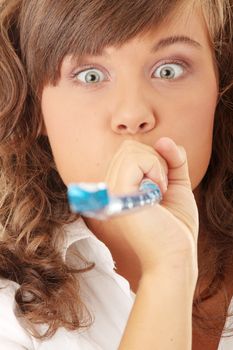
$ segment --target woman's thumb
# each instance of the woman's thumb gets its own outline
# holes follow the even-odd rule
[[[163,137],[158,140],[154,146],[154,149],[166,160],[168,168],[168,179],[169,185],[173,184],[180,185],[187,187],[191,189],[191,184],[189,174],[188,166],[187,157],[185,149],[181,146],[176,145],[176,144],[171,138]]]

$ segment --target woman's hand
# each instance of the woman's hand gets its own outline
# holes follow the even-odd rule
[[[108,186],[111,195],[117,195],[129,193],[133,193],[138,190],[142,179],[146,177],[157,183],[160,187],[163,193],[163,201],[159,204],[149,207],[144,208],[139,211],[112,218],[106,221],[106,229],[111,229],[112,224],[116,233],[125,238],[137,255],[142,265],[142,272],[153,270],[161,263],[167,264],[170,261],[175,261],[187,254],[193,257],[193,266],[197,271],[197,243],[199,223],[198,222],[198,212],[190,181],[186,153],[183,147],[177,146],[173,140],[169,138],[160,138],[153,147],[134,141],[124,141],[118,151],[114,156],[110,164],[105,180]],[[168,181],[168,188],[166,191],[166,178]]]

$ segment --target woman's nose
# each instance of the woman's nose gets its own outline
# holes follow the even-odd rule
[[[145,133],[150,131],[154,128],[156,124],[156,120],[155,115],[152,104],[149,100],[145,95],[145,92],[143,92],[143,88],[131,88],[128,92],[123,89],[119,95],[119,91],[114,95],[119,97],[117,99],[114,97],[111,109],[112,116],[111,121],[111,126],[113,131],[119,134],[130,134]]]

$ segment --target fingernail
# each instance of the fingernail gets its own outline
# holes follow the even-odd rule
[[[166,186],[168,189],[168,178],[169,177],[165,176]]]
[[[165,178],[163,181],[163,187],[164,191],[167,191],[168,187],[168,184]]]
[[[168,186],[168,178],[166,174],[164,172],[163,177],[163,181],[166,188],[167,190]]]
[[[184,153],[185,153],[183,149],[181,148],[179,148],[178,150],[179,152],[180,158],[183,162],[184,158]]]

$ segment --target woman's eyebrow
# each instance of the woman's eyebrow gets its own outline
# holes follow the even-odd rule
[[[174,35],[176,36],[172,36],[165,38],[162,39],[152,47],[151,52],[152,53],[154,53],[158,51],[163,48],[170,46],[177,43],[183,43],[188,45],[189,46],[196,48],[200,50],[204,48],[203,47],[200,43],[189,37],[182,35]],[[103,53],[100,55],[98,56],[103,56],[107,57],[109,56],[105,49],[101,52]]]
[[[183,43],[195,48],[199,49],[199,50],[203,48],[201,44],[198,42],[194,40],[189,37],[181,35],[180,36],[176,35],[177,36],[172,36],[165,38],[162,39],[152,47],[151,51],[152,53],[156,52],[161,49],[167,47],[176,43]]]
[[[170,46],[177,43],[183,43],[191,47],[192,47],[196,48],[200,50],[204,48],[203,47],[200,43],[189,37],[182,35],[174,35],[176,36],[172,36],[165,38],[162,39],[152,47],[151,52],[152,53],[154,53],[158,51],[163,48]],[[109,55],[106,51],[106,49],[103,49],[102,53],[98,55],[94,55],[92,56],[99,57],[108,57]],[[84,61],[86,57],[84,55],[76,58],[76,63],[78,64],[82,64],[82,61]]]

